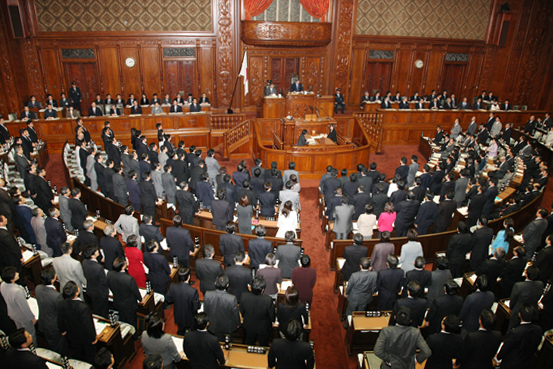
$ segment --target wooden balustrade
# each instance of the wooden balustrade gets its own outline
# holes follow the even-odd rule
[[[211,119],[211,130],[228,130],[233,128],[244,122],[246,119],[246,114],[212,114]]]
[[[379,114],[375,113],[354,113],[354,116],[359,123],[363,128],[371,140],[374,147],[375,147],[376,153],[381,153],[382,149],[382,118]]]
[[[231,129],[227,131],[223,134],[223,158],[230,158],[230,153],[236,148],[242,145],[250,139],[251,129],[250,130],[251,121],[247,120]]]

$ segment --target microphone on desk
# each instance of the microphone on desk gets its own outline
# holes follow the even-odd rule
[[[318,119],[318,121],[321,121],[320,113],[319,108],[315,107],[314,108],[317,113]]]
[[[300,107],[298,106],[295,111],[291,115],[287,117],[289,120],[294,121],[294,114],[298,111]]]
[[[327,116],[326,119],[330,121],[330,117],[328,113],[325,109],[321,107],[321,111],[322,109],[324,113],[328,115]]]

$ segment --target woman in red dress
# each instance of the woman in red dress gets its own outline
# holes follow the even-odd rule
[[[139,241],[136,235],[130,235],[127,239],[125,251],[126,256],[128,260],[129,265],[127,270],[129,275],[133,276],[139,288],[146,288],[146,277],[144,268],[143,257],[143,253],[137,247]]]

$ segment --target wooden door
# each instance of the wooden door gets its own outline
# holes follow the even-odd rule
[[[466,65],[456,64],[446,64],[444,70],[443,78],[442,79],[441,90],[447,90],[450,97],[452,93],[457,95],[455,96],[460,96],[463,85],[463,81],[465,69]]]
[[[192,60],[179,60],[177,61],[165,61],[165,72],[167,84],[167,93],[169,93],[171,98],[175,97],[177,93],[183,92],[184,94],[183,99],[190,93],[195,97],[199,97],[200,94],[197,89],[197,80],[196,78],[197,74],[196,61]]]
[[[365,89],[366,90],[361,92],[363,95],[365,91],[369,91],[370,95],[373,96],[375,90],[379,91],[382,97],[389,90],[390,86],[392,67],[392,63],[386,62],[369,62],[367,65]]]
[[[90,104],[95,98],[96,94],[100,93],[96,63],[64,63],[65,74],[67,83],[66,83],[69,87],[74,80],[81,91],[82,97],[81,110],[84,115],[87,115]]]
[[[271,58],[271,79],[276,88],[279,93],[285,93],[289,91],[291,84],[291,78],[295,75],[299,75],[299,58]],[[306,86],[304,82],[304,88],[308,88],[310,86]]]

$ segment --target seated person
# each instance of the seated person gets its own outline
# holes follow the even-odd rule
[[[205,93],[203,93],[201,98],[200,96],[199,104],[210,104],[209,98],[207,97]]]
[[[202,109],[201,105],[197,103],[197,99],[195,98],[193,98],[192,103],[190,105],[190,112],[200,112]]]
[[[169,112],[172,113],[181,113],[183,112],[182,107],[178,104],[178,100],[176,99],[174,99],[171,107]]]
[[[334,96],[335,101],[334,102],[334,110],[336,115],[338,111],[339,106],[340,107],[341,107],[342,114],[344,114],[345,108],[345,104],[344,97],[340,92],[340,88],[336,89],[336,93]]]
[[[142,114],[142,108],[139,104],[138,100],[134,100],[133,103],[133,105],[131,109],[130,114],[134,115],[138,115]]]
[[[57,118],[57,112],[50,103],[49,105],[48,103],[47,108],[44,112],[44,118],[47,119],[52,119]]]
[[[297,144],[297,146],[305,146],[309,144],[307,142],[305,136],[307,134],[307,130],[304,129],[299,137]]]

